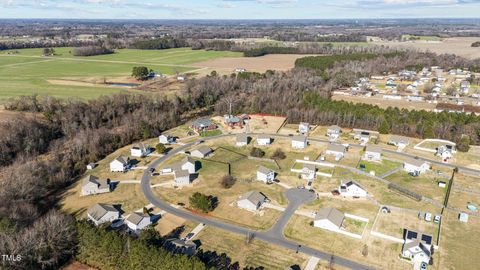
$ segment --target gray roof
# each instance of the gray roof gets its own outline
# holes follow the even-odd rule
[[[338,144],[329,144],[327,148],[328,151],[341,152],[343,153],[346,152],[346,147],[344,145]]]
[[[246,134],[242,133],[236,135],[236,140],[237,142],[248,143],[248,136]]]
[[[150,216],[142,213],[133,212],[135,213],[130,214],[128,218],[126,220],[131,223],[137,225],[145,218],[150,218]]]
[[[366,150],[364,151],[369,152],[382,153],[382,148],[378,146],[374,145],[367,145],[366,148]]]
[[[399,143],[404,142],[402,143],[408,144],[409,142],[409,138],[401,136],[396,135],[392,135],[390,138],[390,142],[395,143]]]
[[[307,138],[306,136],[298,135],[294,136],[292,138],[293,141],[303,142],[306,142]]]
[[[200,152],[201,154],[206,155],[211,152],[212,152],[212,149],[210,147],[206,146],[202,145],[204,146],[201,146],[193,150],[194,151],[196,150]]]
[[[196,244],[192,241],[187,241],[179,239],[167,239],[167,242],[173,244],[177,247],[193,248],[196,249]]]
[[[274,171],[263,166],[260,166],[257,171],[262,173],[265,174],[270,174],[268,173],[272,172]]]
[[[175,178],[184,177],[189,177],[190,174],[189,171],[185,170],[175,170]]]
[[[270,136],[263,134],[259,134],[261,135],[257,135],[257,140],[260,139],[271,139]]]
[[[188,163],[195,164],[195,160],[188,156],[186,157],[185,158],[181,160],[181,164],[184,165],[182,164]]]
[[[143,143],[139,143],[135,145],[131,148],[135,149],[139,149],[143,151],[147,151],[150,147],[147,145]]]
[[[329,126],[327,130],[337,131],[341,131],[341,128],[337,125],[331,125],[333,126]]]
[[[316,167],[315,164],[304,163],[303,167],[301,168],[306,168],[311,171],[316,171]]]
[[[405,163],[413,165],[417,167],[421,167],[424,163],[427,163],[424,161],[419,159],[409,158],[405,158],[407,159],[403,162]]]
[[[82,182],[82,186],[84,186],[90,183],[96,184],[100,190],[101,189],[108,188],[109,186],[108,180],[100,180],[96,177],[91,175],[89,175],[85,177]]]
[[[121,162],[121,163],[126,165],[127,163],[128,165],[129,159],[129,158],[124,156],[120,156],[118,157],[114,160]]]
[[[361,188],[365,190],[362,186],[362,184],[361,186],[358,182],[351,180],[345,183],[342,184],[348,187],[354,185],[356,185]]]
[[[241,196],[239,200],[247,200],[254,204],[254,205],[258,205],[258,204],[263,202],[266,200],[266,196],[257,191],[250,191]]]
[[[213,124],[213,121],[209,119],[205,118],[201,118],[203,119],[197,119],[193,121],[193,125],[199,127],[207,127]]]
[[[112,205],[108,204],[98,203],[89,208],[87,213],[94,219],[97,220],[101,219],[104,216],[109,212],[115,212],[119,213],[119,211]]]
[[[334,208],[323,208],[317,212],[316,217],[315,215],[315,220],[327,219],[328,220],[340,228],[342,224],[345,217],[343,213],[338,210]]]

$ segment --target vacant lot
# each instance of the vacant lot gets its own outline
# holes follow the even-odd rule
[[[72,48],[55,48],[56,56],[42,57],[42,49],[21,49],[17,55],[7,55],[8,51],[0,52],[0,86],[2,90],[0,94],[0,103],[10,97],[29,95],[36,93],[40,95],[50,95],[58,97],[73,97],[85,99],[90,99],[102,95],[125,91],[133,91],[118,87],[99,87],[82,84],[80,82],[102,82],[106,80],[113,83],[120,77],[122,81],[131,74],[132,66],[146,66],[158,72],[169,74],[194,70],[203,67],[192,63],[219,57],[240,55],[238,53],[197,50],[186,48],[159,50],[132,50],[128,49],[116,50],[115,54],[86,57],[76,57],[71,54]]]
[[[233,73],[236,68],[245,68],[247,71],[264,72],[267,70],[288,70],[294,67],[295,60],[302,57],[304,57],[307,55],[283,54],[270,54],[265,56],[257,57],[227,57],[209,60],[195,63],[196,66],[206,67],[221,73],[227,73],[225,74]]]
[[[334,100],[341,100],[356,103],[364,103],[372,105],[377,105],[378,107],[386,109],[386,108],[391,107],[405,108],[411,110],[423,110],[430,111],[434,109],[436,105],[432,103],[422,102],[410,102],[404,99],[400,100],[394,100],[384,99],[381,97],[371,97],[355,96],[337,95],[333,95],[332,98]]]
[[[480,40],[479,38],[475,37],[455,37],[453,38],[448,38],[441,40],[443,41],[435,42],[420,41],[416,42],[392,42],[374,43],[380,45],[385,45],[391,47],[402,47],[413,48],[421,50],[434,52],[440,54],[454,54],[471,59],[480,58],[480,49],[471,47],[472,43]]]

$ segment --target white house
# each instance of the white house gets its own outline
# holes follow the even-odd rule
[[[238,146],[240,147],[248,145],[249,140],[249,136],[248,138],[247,134],[241,133],[236,135],[236,146]]]
[[[128,157],[120,156],[110,162],[110,171],[113,172],[123,172],[127,171],[130,167],[130,160]]]
[[[190,184],[190,173],[186,170],[175,170],[174,173],[175,180],[175,184],[180,186],[181,185],[186,185]]]
[[[181,170],[185,170],[189,172],[191,174],[196,173],[197,169],[196,165],[196,161],[194,160],[190,157],[184,157],[186,158],[182,159],[179,165]]]
[[[261,146],[265,146],[270,145],[272,140],[271,139],[269,136],[265,135],[258,135],[257,138],[257,145]]]
[[[92,162],[92,163],[87,164],[86,168],[88,169],[86,170],[93,170],[97,165],[97,164]]]
[[[418,175],[425,172],[430,169],[430,165],[426,162],[422,160],[410,158],[404,161],[404,170],[408,172],[413,174]]]
[[[333,141],[334,141],[340,136],[341,132],[342,132],[340,127],[336,125],[333,125],[329,127],[328,126],[326,134],[332,142]]]
[[[461,212],[463,213],[460,213],[458,217],[459,221],[467,223],[469,218],[469,215],[467,213]]]
[[[137,144],[131,148],[131,156],[136,157],[143,157],[147,156],[150,152],[150,146],[143,144],[145,143],[140,143],[138,144]]]
[[[358,183],[354,181],[349,181],[346,183],[341,183],[339,189],[340,195],[347,197],[366,197],[367,195],[367,191]]]
[[[446,144],[448,145],[443,145],[438,147],[437,150],[436,155],[441,157],[444,162],[445,162],[452,158],[454,153],[455,149],[453,145],[450,145]]]
[[[392,145],[397,146],[399,150],[402,149],[404,149],[409,143],[409,139],[405,137],[402,136],[392,135],[388,143]]]
[[[266,183],[272,183],[275,178],[275,172],[272,170],[262,166],[260,166],[257,170],[257,180],[262,181]]]
[[[119,219],[120,215],[120,212],[112,205],[100,203],[98,203],[89,208],[87,212],[87,218],[93,222],[96,226],[107,222],[111,222],[117,219]]]
[[[254,211],[258,210],[267,199],[263,194],[257,191],[250,191],[241,196],[237,201],[237,206],[240,208],[245,209],[250,211]]]
[[[301,122],[299,125],[299,133],[303,134],[307,134],[309,132],[310,128],[310,124],[305,122]]]
[[[130,214],[126,220],[125,221],[126,224],[129,229],[134,232],[137,232],[152,224],[151,217],[147,214],[139,213],[135,212],[131,214]]]
[[[409,258],[414,264],[419,265],[422,263],[429,263],[431,255],[432,240],[432,236],[425,234],[412,231],[405,229],[404,236],[404,243],[402,249],[402,257]]]
[[[367,145],[366,148],[365,152],[364,157],[365,160],[376,161],[380,161],[381,159],[382,151],[381,147],[373,145]]]
[[[201,146],[196,149],[195,149],[190,152],[191,156],[200,158],[204,158],[211,154],[213,151],[212,149],[207,146]]]
[[[308,163],[304,163],[302,168],[301,177],[304,179],[309,180],[309,181],[314,179],[316,176],[316,166],[313,164]]]
[[[343,145],[339,144],[329,144],[326,150],[325,154],[329,155],[333,155],[335,156],[335,160],[337,160],[337,161],[344,157],[345,154],[347,150],[347,147]]]
[[[307,147],[307,138],[306,136],[298,135],[292,137],[292,148],[297,149],[303,149]]]
[[[375,131],[366,130],[360,129],[353,129],[354,133],[354,139],[359,140],[362,145],[365,145],[370,139],[374,138],[378,138],[379,132]]]
[[[314,221],[314,227],[316,227],[332,231],[339,231],[341,228],[345,217],[344,213],[343,213],[338,210],[334,208],[324,208],[320,210],[319,210],[316,215]]]
[[[172,136],[163,134],[159,136],[159,143],[166,144],[170,144],[175,143],[176,140],[174,136]]]
[[[94,194],[109,193],[111,190],[110,180],[100,180],[96,177],[91,175],[89,175],[84,178],[82,182],[81,193],[82,196]]]

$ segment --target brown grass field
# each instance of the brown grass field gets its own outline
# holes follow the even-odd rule
[[[410,102],[404,99],[402,100],[392,100],[384,99],[380,97],[371,97],[353,96],[337,95],[333,95],[332,98],[334,100],[341,100],[356,103],[364,103],[372,105],[376,105],[382,108],[394,107],[405,108],[411,110],[422,110],[430,111],[435,108],[435,104],[432,104],[424,102]]]

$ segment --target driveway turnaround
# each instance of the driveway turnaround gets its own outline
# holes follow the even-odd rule
[[[141,189],[147,199],[154,205],[159,208],[179,217],[219,228],[235,233],[245,235],[250,235],[264,241],[328,261],[332,261],[336,264],[352,269],[373,269],[373,268],[354,261],[315,249],[287,239],[283,236],[283,230],[290,217],[300,205],[314,199],[314,194],[309,192],[308,190],[292,189],[287,190],[286,194],[290,203],[282,216],[274,226],[269,231],[256,231],[243,227],[218,220],[218,219],[198,215],[179,208],[175,208],[168,203],[156,197],[150,185],[151,177],[150,168],[154,168],[174,155],[194,145],[202,143],[204,141],[213,140],[225,137],[234,136],[237,134],[224,134],[201,139],[195,142],[188,143],[171,150],[168,154],[158,158],[152,162],[144,172],[141,181]],[[454,168],[458,166],[450,164],[446,164],[423,158],[418,158],[432,163]],[[461,170],[480,175],[480,171],[463,167],[457,167]],[[383,149],[384,151],[402,155],[402,156],[415,157],[411,155],[394,151]],[[265,134],[274,137],[279,137],[288,138],[288,135],[274,134]],[[329,143],[328,140],[313,138],[308,139],[313,141]],[[351,146],[358,147],[364,147],[353,143]],[[248,134],[253,136],[258,134]]]

